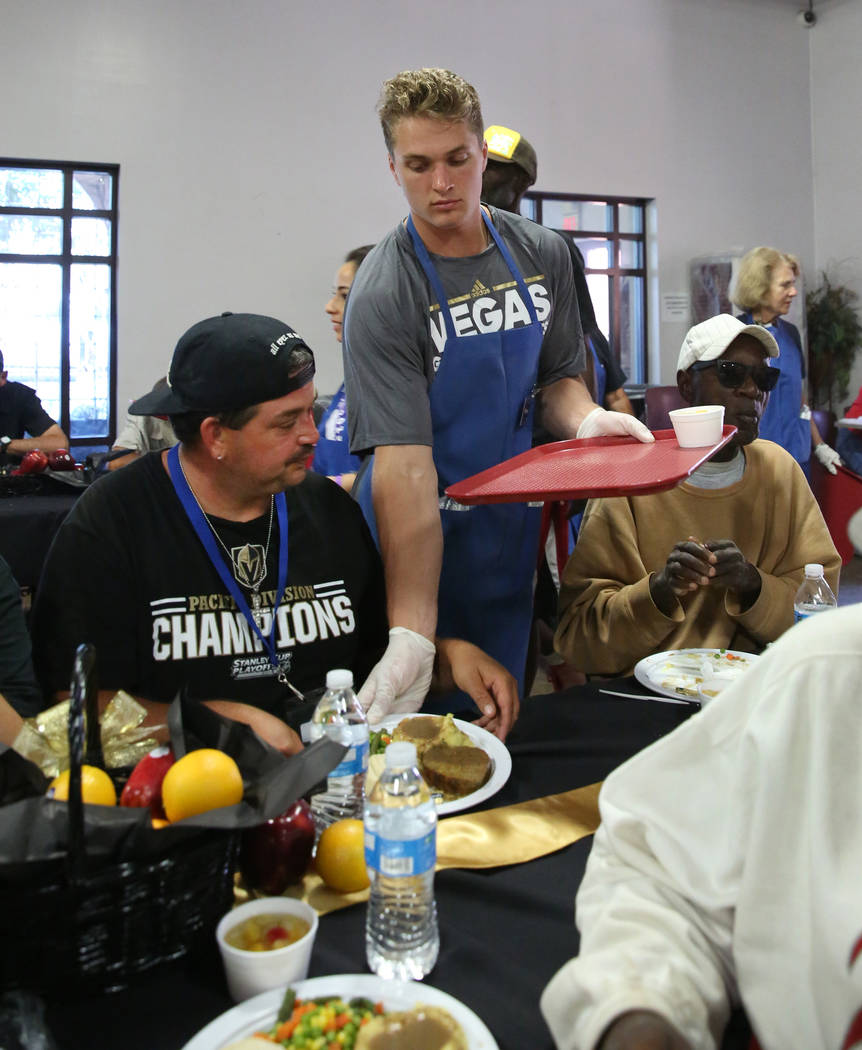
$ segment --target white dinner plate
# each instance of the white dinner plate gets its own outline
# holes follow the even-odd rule
[[[347,974],[313,978],[295,983],[293,987],[298,997],[304,999],[338,995],[346,999],[361,997],[382,1002],[387,1011],[408,1010],[420,1004],[438,1006],[448,1011],[458,1022],[464,1030],[470,1050],[499,1050],[498,1045],[486,1026],[476,1014],[457,999],[442,991],[424,983],[386,980],[371,974]],[[183,1050],[222,1050],[233,1042],[273,1026],[286,989],[280,988],[265,992],[236,1006],[209,1023],[186,1044]]]
[[[755,654],[723,649],[693,648],[662,652],[642,659],[634,668],[634,676],[645,687],[661,695],[677,699],[681,697],[706,704],[712,698],[700,692],[699,685],[705,684],[702,666],[704,657],[710,658],[717,675],[727,670],[736,673],[751,666],[759,657]]]
[[[492,765],[491,775],[484,785],[477,790],[461,798],[438,803],[437,810],[440,817],[467,809],[482,802],[496,794],[506,783],[511,773],[512,763],[511,756],[504,744],[491,733],[484,729],[459,719],[453,719],[454,724],[463,732],[470,737],[474,744],[489,755]],[[373,730],[387,729],[392,730],[405,718],[418,716],[401,714],[387,716],[380,724],[372,726]],[[420,715],[422,717],[436,717],[431,715]]]

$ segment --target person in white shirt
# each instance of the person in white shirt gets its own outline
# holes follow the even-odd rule
[[[732,1006],[741,1002],[762,1050],[845,1050],[862,1044],[862,847],[860,734],[862,730],[862,605],[851,605],[793,626],[740,679],[682,726],[623,765],[607,779],[600,796],[601,821],[575,905],[581,952],[554,976],[542,995],[542,1010],[560,1050],[677,1050],[718,1048]]]

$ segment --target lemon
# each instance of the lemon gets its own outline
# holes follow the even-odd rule
[[[82,765],[81,772],[81,791],[83,802],[88,804],[105,805],[116,805],[117,797],[114,785],[109,775],[101,769],[87,765]],[[61,801],[68,801],[70,770],[65,770],[56,777],[50,784],[47,792],[48,796]]]
[[[241,801],[243,794],[242,776],[236,763],[230,756],[219,750],[203,748],[189,752],[173,764],[166,774],[162,783],[162,800],[168,820],[174,822],[215,809],[236,804]]]
[[[365,863],[363,822],[358,819],[342,819],[326,827],[323,831],[318,842],[315,862],[316,870],[328,887],[340,892],[353,892],[367,888],[370,883]]]

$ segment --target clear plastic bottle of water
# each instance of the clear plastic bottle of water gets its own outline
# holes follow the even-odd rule
[[[312,796],[311,805],[318,837],[326,826],[340,819],[349,818],[363,819],[364,786],[369,754],[369,730],[365,715],[353,689],[353,676],[351,670],[337,669],[327,672],[325,692],[316,706],[309,729],[309,737],[313,741],[325,735],[349,749],[338,766],[329,773],[325,790]]]
[[[797,622],[814,614],[837,607],[837,599],[825,579],[823,565],[818,563],[807,563],[805,567],[805,573],[803,581],[795,595],[794,602],[795,621]]]
[[[409,743],[391,743],[387,749],[385,770],[365,802],[365,853],[370,883],[370,892],[366,921],[366,951],[369,968],[382,977],[418,981],[433,969],[439,952],[439,934],[433,883],[436,858],[436,806],[418,769],[415,744]]]

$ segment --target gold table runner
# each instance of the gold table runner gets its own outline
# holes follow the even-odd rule
[[[445,818],[437,823],[437,871],[452,868],[490,868],[526,862],[557,851],[594,832],[599,824],[598,797],[601,782],[584,787],[508,806]],[[309,872],[300,884],[287,890],[286,895],[304,899],[321,915],[368,900],[368,889],[346,894],[330,890],[315,872]],[[244,891],[238,891],[238,899],[247,899]]]

